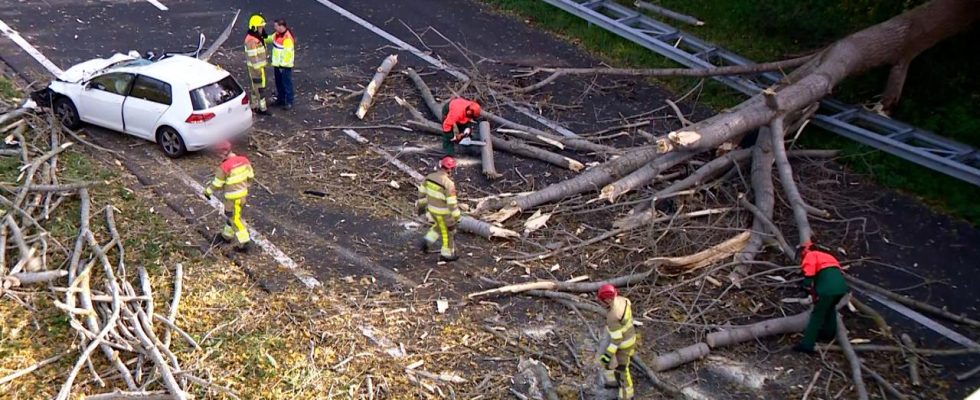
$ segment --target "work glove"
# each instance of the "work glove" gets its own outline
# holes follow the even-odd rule
[[[205,188],[203,192],[203,195],[206,200],[211,200],[213,193],[212,188],[209,186]]]
[[[610,366],[610,364],[614,358],[611,354],[607,353],[604,353],[600,358],[599,360],[603,366],[604,366],[608,369],[612,369]]]

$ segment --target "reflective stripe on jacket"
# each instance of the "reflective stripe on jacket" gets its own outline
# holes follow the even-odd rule
[[[426,205],[427,211],[436,216],[444,216],[449,215],[456,219],[460,219],[461,213],[458,207],[458,202],[455,185],[445,170],[439,170],[428,175],[424,181],[418,187],[420,197],[420,201]]]
[[[257,70],[263,68],[267,65],[267,56],[265,44],[262,40],[252,35],[247,34],[244,43],[247,65],[250,69],[249,73],[252,74],[253,70]]]
[[[211,184],[212,188],[223,191],[225,200],[233,200],[243,198],[248,194],[249,181],[254,178],[254,172],[249,161],[245,156],[238,155],[234,155],[225,159],[215,171],[215,176]]]
[[[295,52],[294,39],[291,31],[287,30],[284,34],[274,33],[272,44],[273,43],[271,63],[273,67],[292,68],[294,65]]]
[[[609,344],[606,349],[607,354],[615,355],[619,351],[627,351],[632,350],[635,345],[637,339],[637,335],[634,327],[630,300],[624,297],[617,296],[613,301],[607,314],[607,331],[611,339]]]

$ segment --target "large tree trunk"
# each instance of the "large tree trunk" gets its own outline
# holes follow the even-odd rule
[[[789,75],[782,84],[771,89],[768,101],[765,94],[756,95],[734,108],[686,128],[677,135],[697,139],[685,144],[663,143],[665,149],[672,151],[698,152],[713,148],[725,142],[738,139],[742,134],[767,124],[778,115],[804,108],[829,94],[835,86],[848,77],[879,66],[896,64],[917,54],[946,38],[965,29],[980,16],[980,9],[974,0],[934,0],[882,23],[850,35],[828,47],[812,60]],[[655,148],[641,148],[592,169],[574,178],[555,184],[533,193],[508,201],[494,204],[494,208],[515,207],[520,210],[527,210],[542,204],[585,192],[598,190],[618,178],[626,175],[656,158],[659,154]]]

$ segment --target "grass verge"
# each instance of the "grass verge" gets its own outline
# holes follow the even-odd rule
[[[921,2],[911,1],[864,0],[844,3],[826,0],[760,2],[752,0],[710,0],[695,2],[676,0],[660,0],[659,4],[676,11],[691,14],[706,22],[704,27],[681,26],[685,30],[754,60],[776,60],[815,50],[851,32],[885,20]],[[948,40],[925,52],[913,62],[902,102],[895,114],[895,118],[980,148],[980,110],[973,105],[980,103],[980,82],[969,72],[980,68],[980,61],[972,48],[980,38],[980,30],[975,29]],[[980,188],[845,139],[817,128],[810,128],[799,143],[807,147],[843,149],[845,156],[842,161],[855,171],[872,176],[878,184],[918,197],[935,208],[980,226],[980,208],[975,199],[980,198]],[[616,66],[657,68],[677,65],[659,55],[540,1],[510,0],[482,0],[496,8],[516,15],[529,23],[557,34],[577,44],[590,53]],[[881,91],[887,70],[877,70],[845,82],[836,95],[843,100],[855,103],[870,102]],[[709,80],[702,98],[705,104],[716,109],[729,107],[744,100],[733,91]],[[657,81],[677,92],[690,88],[692,81],[683,79],[664,79]],[[665,21],[676,26],[680,23]]]

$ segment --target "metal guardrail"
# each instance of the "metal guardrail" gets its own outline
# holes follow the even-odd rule
[[[948,139],[899,121],[866,111],[859,107],[828,98],[820,102],[821,107],[812,120],[815,125],[858,142],[964,181],[980,186],[980,153],[973,147]],[[543,1],[690,68],[710,68],[722,66],[750,65],[754,62],[713,44],[686,33],[672,26],[648,17],[639,11],[619,4],[612,0],[543,0]],[[752,96],[781,79],[779,75],[771,72],[750,76],[719,76],[714,79],[748,96]]]

